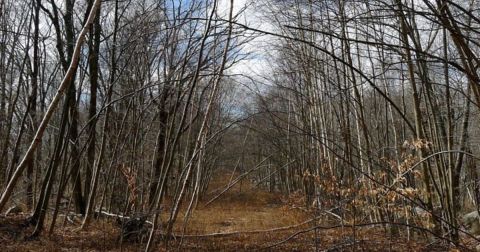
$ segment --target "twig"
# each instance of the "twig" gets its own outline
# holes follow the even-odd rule
[[[318,217],[300,223],[289,226],[280,227],[276,228],[260,230],[241,231],[223,232],[214,233],[199,235],[184,235],[181,237],[190,238],[197,238],[212,237],[229,236],[243,234],[265,233],[272,232],[283,231],[299,227],[319,219]]]
[[[298,231],[291,235],[285,239],[275,243],[267,246],[258,250],[267,250],[287,242],[292,239],[301,234],[306,233],[313,231],[317,229],[327,230],[341,228],[355,228],[371,226],[384,225],[392,225],[409,227],[415,229],[432,234],[435,237],[446,241],[451,244],[454,244],[454,242],[446,237],[439,236],[432,231],[428,229],[404,223],[384,222],[374,222],[370,223],[366,223],[353,225],[345,225],[323,226],[316,226],[303,230]],[[455,246],[458,246],[466,251],[470,251],[472,250],[460,244]]]
[[[249,174],[254,171],[262,167],[261,164],[263,163],[270,158],[273,154],[265,158],[260,162],[253,168],[248,171],[245,172],[239,176],[221,192],[214,197],[205,204],[204,206],[207,206],[213,202],[230,189],[236,184]]]

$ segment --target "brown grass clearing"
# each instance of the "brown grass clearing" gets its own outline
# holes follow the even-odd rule
[[[356,228],[355,233],[355,243],[353,230],[349,228],[339,228],[299,233],[313,226],[314,222],[296,226],[288,229],[269,232],[259,232],[265,230],[293,226],[311,219],[312,214],[291,205],[302,203],[297,194],[290,198],[262,190],[246,182],[235,186],[211,204],[205,207],[205,202],[215,195],[214,189],[225,187],[228,180],[228,174],[211,182],[211,190],[204,199],[199,202],[188,223],[185,233],[188,237],[171,241],[167,250],[163,242],[158,242],[154,251],[252,251],[256,250],[265,251],[315,251],[315,249],[337,251],[350,251],[354,245],[357,251],[447,251],[447,248],[423,241],[409,240],[403,235],[391,236],[386,230],[380,227]],[[25,240],[25,234],[31,233],[31,228],[26,229],[21,225],[26,216],[18,215],[14,217],[0,218],[0,242],[3,251],[143,251],[146,244],[126,242],[120,244],[118,238],[121,231],[113,219],[97,219],[86,231],[78,230],[78,225],[70,224],[63,228],[61,223],[51,236],[45,233],[37,239],[32,241]],[[173,232],[177,235],[182,233],[184,208],[182,209]],[[215,233],[231,233],[226,235],[202,236]],[[470,240],[464,242],[473,248],[475,243]],[[321,223],[328,227],[328,222],[322,219]],[[164,213],[161,218],[165,220],[168,214]],[[278,245],[267,248],[278,243]]]

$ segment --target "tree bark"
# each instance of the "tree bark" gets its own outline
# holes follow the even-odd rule
[[[17,167],[12,177],[9,181],[0,199],[0,211],[2,211],[11,196],[12,192],[27,164],[29,160],[33,158],[33,155],[36,149],[42,140],[43,135],[50,120],[54,114],[62,96],[69,86],[78,66],[82,46],[91,23],[93,22],[97,11],[99,9],[101,2],[100,0],[95,0],[94,4],[86,22],[79,35],[76,42],[74,51],[70,65],[60,85],[42,120],[39,125],[34,138],[24,156],[22,160]]]

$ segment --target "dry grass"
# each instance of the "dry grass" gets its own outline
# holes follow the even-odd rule
[[[289,209],[283,207],[281,196],[277,194],[274,194],[243,185],[242,191],[240,191],[239,186],[233,188],[207,207],[203,206],[203,202],[200,202],[197,208],[193,213],[191,219],[188,224],[188,233],[201,234],[220,232],[247,231],[270,229],[275,228],[294,225],[307,220],[308,216],[303,212],[299,210]]]
[[[204,200],[199,202],[198,206],[191,216],[186,233],[187,237],[182,241],[178,239],[170,241],[168,250],[164,242],[159,242],[154,251],[178,250],[183,251],[249,251],[261,249],[265,251],[314,251],[316,247],[323,250],[330,249],[334,251],[351,251],[353,244],[360,251],[445,251],[444,247],[427,246],[427,242],[409,241],[402,235],[392,236],[381,227],[356,229],[354,240],[353,230],[338,228],[300,233],[313,226],[313,222],[287,229],[273,232],[251,232],[295,225],[312,218],[307,212],[287,206],[301,202],[298,195],[286,199],[278,194],[266,192],[246,183],[237,185],[208,206],[204,206],[205,202],[218,193],[218,188],[224,188],[230,176],[226,175],[212,181],[210,192]],[[31,228],[26,229],[22,225],[25,215],[0,219],[0,242],[3,251],[142,251],[146,244],[132,243],[120,243],[118,239],[120,230],[113,220],[105,219],[100,219],[95,222],[86,231],[78,230],[78,225],[71,225],[64,228],[59,226],[51,236],[45,234],[34,240],[25,240],[25,234],[31,233]],[[182,224],[184,208],[179,217],[179,223],[174,230],[176,234],[182,233]],[[202,236],[206,234],[232,232],[233,234],[226,235]],[[476,245],[469,240],[471,246]]]

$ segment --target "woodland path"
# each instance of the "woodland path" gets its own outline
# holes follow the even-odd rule
[[[205,207],[206,199],[199,201],[196,209],[190,218],[183,242],[178,239],[171,242],[167,250],[163,244],[159,244],[155,251],[251,251],[255,250],[268,251],[315,251],[315,247],[321,251],[339,251],[350,250],[353,243],[351,230],[338,228],[324,230],[312,231],[313,226],[328,222],[326,214],[318,216],[316,222],[314,214],[306,210],[303,205],[302,197],[294,193],[288,197],[266,191],[254,185],[248,181],[243,181],[234,186],[211,204]],[[49,237],[46,232],[39,239],[32,241],[25,241],[24,235],[29,232],[20,225],[25,216],[19,215],[0,219],[0,242],[3,246],[4,251],[143,251],[144,244],[126,242],[120,245],[118,239],[120,230],[114,220],[105,218],[97,220],[88,230],[79,231],[77,226],[70,224],[57,230]],[[364,229],[356,231],[356,246],[365,251],[383,251],[392,245],[395,251],[411,251],[420,250],[420,245],[395,237],[385,241],[385,233],[377,229]],[[214,196],[227,185],[230,175],[218,176],[211,182],[206,198]],[[178,224],[174,231],[177,236],[182,232],[182,225]],[[182,210],[179,217],[184,215]]]

